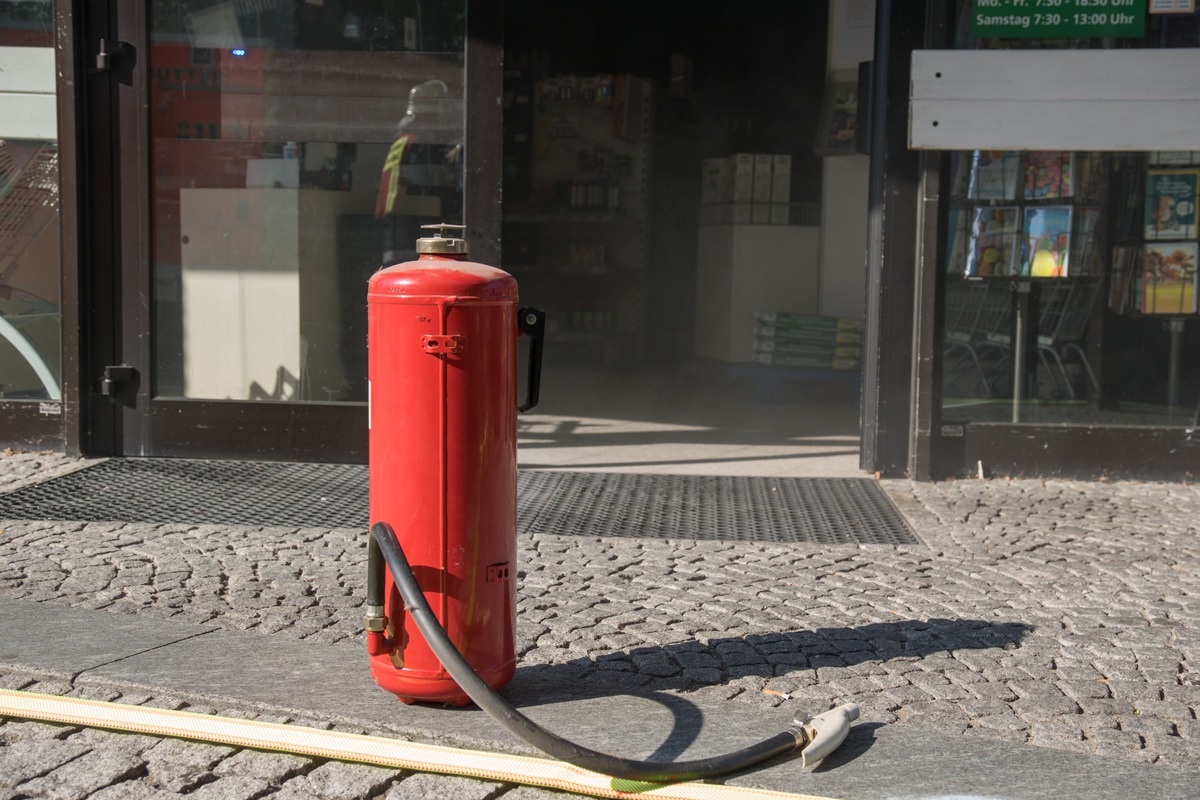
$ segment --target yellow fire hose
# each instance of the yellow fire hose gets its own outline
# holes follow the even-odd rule
[[[825,798],[759,789],[700,783],[656,784],[614,779],[555,760],[453,748],[378,737],[188,712],[0,689],[0,716],[170,737],[417,771],[439,773],[492,781],[523,784],[606,798],[649,798],[674,800],[829,800]]]

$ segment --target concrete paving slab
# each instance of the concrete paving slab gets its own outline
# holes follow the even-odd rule
[[[77,682],[81,685],[96,683],[134,687],[144,691],[160,691],[207,698],[210,704],[230,703],[291,711],[303,716],[342,719],[372,719],[378,716],[380,704],[395,705],[395,698],[378,687],[369,676],[366,654],[353,647],[321,645],[255,633],[232,631],[217,631],[173,645],[105,664],[83,674]]]
[[[370,680],[365,655],[345,646],[326,646],[248,632],[188,630],[189,638],[163,636],[165,623],[80,609],[38,608],[39,604],[6,601],[0,608],[11,619],[22,619],[23,639],[40,630],[31,642],[49,639],[37,625],[50,610],[62,631],[97,630],[115,635],[81,637],[65,654],[72,665],[89,664],[75,685],[106,684],[167,694],[202,697],[213,707],[250,707],[308,718],[345,722],[371,732],[391,732],[419,740],[520,753],[536,752],[514,739],[479,710],[402,705]],[[928,727],[857,724],[843,748],[817,768],[802,769],[797,758],[779,760],[728,780],[733,784],[859,800],[891,798],[971,797],[1022,800],[1155,796],[1156,800],[1200,797],[1200,773],[1161,765],[1152,766],[1036,747],[942,735]],[[623,756],[669,760],[697,757],[735,749],[785,729],[791,720],[785,709],[730,705],[708,694],[660,692],[643,695],[623,693],[618,686],[573,685],[548,678],[543,669],[525,667],[504,692],[513,703],[546,728],[591,747]],[[48,659],[29,646],[17,649],[30,655],[21,666],[44,669]]]
[[[300,718],[332,720],[375,731],[391,731],[412,739],[460,746],[495,748],[518,754],[539,754],[536,750],[513,738],[477,707],[455,708],[424,704],[406,705],[376,685],[370,676],[365,652],[346,646],[326,646],[247,632],[219,631],[98,667],[81,675],[75,684],[115,686],[201,698],[209,705],[233,704]],[[673,693],[621,696],[620,689],[599,691],[585,686],[548,686],[539,669],[522,669],[504,691],[506,698],[541,725],[596,749],[616,750],[631,757],[659,759],[708,755],[750,744],[789,727],[792,717],[778,709],[769,714],[750,708],[706,711],[687,698]]]
[[[918,727],[867,724],[855,726],[841,748],[819,765],[800,774],[788,774],[774,766],[729,779],[731,785],[758,786],[768,779],[774,789],[852,800],[1094,800],[1098,798],[1154,798],[1158,800],[1181,800],[1200,797],[1200,773],[1189,769],[1114,760],[1027,745],[1018,745],[946,735]]]
[[[57,676],[69,677],[100,666],[204,634],[215,629],[209,626],[181,623],[79,609],[50,604],[0,598],[0,667],[8,665]]]

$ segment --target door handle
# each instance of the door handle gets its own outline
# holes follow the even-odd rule
[[[122,58],[131,55],[133,51],[132,45],[127,42],[118,40],[110,40],[101,38],[99,44],[99,50],[96,56],[96,69],[102,71],[108,71],[111,67],[110,61],[115,58]]]

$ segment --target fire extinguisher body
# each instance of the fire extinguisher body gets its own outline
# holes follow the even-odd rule
[[[371,522],[385,521],[393,527],[425,596],[457,648],[481,677],[496,689],[507,682],[515,672],[517,317],[517,284],[511,276],[498,269],[466,260],[465,255],[422,254],[416,261],[391,266],[373,275],[368,288],[369,468]],[[384,585],[382,630],[368,636],[369,667],[377,683],[406,702],[435,701],[463,704],[469,701],[406,616],[402,601],[388,574]]]

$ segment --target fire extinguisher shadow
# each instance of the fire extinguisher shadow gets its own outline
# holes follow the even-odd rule
[[[685,639],[675,643],[622,648],[561,662],[550,661],[550,655],[560,645],[552,631],[544,634],[549,640],[547,650],[541,653],[541,639],[527,643],[518,660],[542,662],[518,666],[515,683],[533,685],[542,697],[607,695],[619,687],[641,691],[690,691],[724,685],[741,677],[798,681],[797,676],[824,668],[852,667],[874,661],[885,667],[890,660],[904,661],[974,650],[1009,649],[1019,645],[1033,627],[1024,623],[964,618],[953,619],[927,618],[783,631],[749,633],[739,636]],[[563,618],[559,626],[579,630],[571,618]],[[603,648],[603,636],[597,636],[599,646]]]

